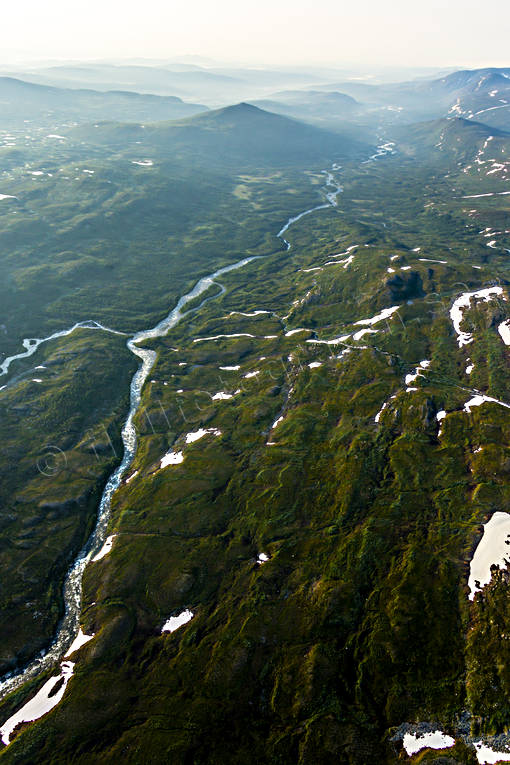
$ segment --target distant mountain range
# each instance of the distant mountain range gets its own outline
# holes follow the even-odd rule
[[[116,91],[102,92],[94,90],[67,89],[35,84],[8,77],[0,77],[0,109],[2,126],[21,124],[26,120],[54,125],[60,122],[91,121],[106,119],[132,121],[149,121],[180,118],[190,116],[206,110],[206,106],[190,103],[186,103],[176,96],[145,95],[127,91]]]
[[[304,72],[275,71],[268,69],[225,69],[213,70],[197,66],[170,65],[169,67],[140,65],[89,64],[78,66],[53,66],[41,69],[6,73],[22,79],[39,84],[70,88],[84,88],[100,90],[126,90],[163,95],[176,95],[188,100],[205,101],[211,105],[223,105],[244,99],[260,97],[264,94],[290,87],[308,87],[321,81],[317,75]]]
[[[354,137],[372,138],[379,127],[385,129],[397,124],[409,124],[451,116],[472,119],[503,130],[510,130],[510,68],[492,68],[456,71],[443,77],[379,84],[348,80],[340,82],[321,82],[316,74],[250,69],[207,70],[196,66],[178,66],[176,70],[162,67],[138,66],[89,65],[85,66],[56,66],[34,72],[26,72],[17,77],[0,77],[0,104],[3,123],[8,128],[32,120],[54,125],[71,122],[117,121],[146,123],[187,118],[213,107],[222,107],[242,101],[280,115],[304,121],[334,131],[342,130]]]
[[[385,108],[398,114],[400,120],[408,122],[445,116],[449,114],[474,118],[503,129],[510,128],[510,101],[510,68],[461,70],[438,79],[376,85],[349,81],[334,84],[334,88],[354,97],[368,108]],[[325,91],[326,86],[318,88]],[[328,91],[333,86],[327,85]]]

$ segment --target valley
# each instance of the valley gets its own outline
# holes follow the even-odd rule
[[[2,273],[0,385],[2,464],[0,723],[5,763],[115,762],[233,762],[307,763],[488,762],[507,759],[509,714],[507,571],[503,545],[492,561],[491,520],[509,518],[509,203],[506,171],[510,134],[504,128],[450,115],[442,94],[431,122],[406,124],[398,111],[392,123],[368,126],[350,104],[362,128],[331,131],[328,120],[307,124],[242,103],[173,122],[106,122],[55,127],[58,140],[38,137],[21,147],[4,143],[0,235]],[[444,93],[444,80],[414,89]],[[396,86],[381,87],[378,98],[394,98]]]

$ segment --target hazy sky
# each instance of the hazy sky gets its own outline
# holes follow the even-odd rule
[[[176,55],[195,54],[227,60],[272,64],[320,63],[340,66],[379,63],[405,65],[510,65],[510,3],[505,0],[412,0],[221,0],[87,0],[17,0],[2,3],[0,34],[0,59],[5,66],[17,58],[103,58],[136,57],[170,58]]]

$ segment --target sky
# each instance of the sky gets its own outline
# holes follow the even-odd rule
[[[274,65],[305,64],[366,67],[376,64],[383,66],[510,66],[510,3],[505,0],[402,0],[211,0],[37,0],[3,3],[0,31],[0,63],[5,66],[25,60],[60,59],[64,60],[138,58],[166,59],[186,55],[198,55],[228,62]]]

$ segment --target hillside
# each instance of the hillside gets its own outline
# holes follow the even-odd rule
[[[326,202],[321,180],[322,165],[293,168],[254,167],[250,155],[241,155],[231,168],[203,154],[198,166],[186,158],[181,162],[165,144],[153,144],[148,157],[142,144],[112,148],[69,138],[47,137],[39,128],[26,127],[16,144],[1,147],[4,169],[0,191],[0,378],[2,459],[0,463],[0,560],[1,571],[0,628],[0,676],[45,648],[62,616],[62,576],[90,533],[103,484],[119,452],[120,421],[128,399],[126,385],[137,363],[125,346],[126,334],[156,324],[201,276],[217,268],[226,267],[245,257],[285,252],[284,244],[274,234],[290,216]],[[40,432],[71,467],[71,473],[40,473]],[[11,367],[5,360],[22,352],[24,338],[47,338],[56,333],[58,338],[42,345],[37,357],[14,359]],[[237,165],[242,162],[252,170],[240,176]],[[68,336],[57,333],[83,323]],[[130,123],[125,130],[144,130]],[[41,614],[34,624],[33,610]],[[117,331],[107,333],[100,325]]]
[[[0,454],[0,765],[488,765],[510,760],[510,214],[510,133],[449,109],[460,98],[492,102],[505,87],[507,70],[476,70],[381,85],[353,82],[359,99],[321,79],[319,84],[272,86],[291,74],[228,69],[210,72],[220,91],[266,80],[269,97],[168,120],[97,119],[48,131],[45,120],[0,132]],[[5,79],[4,96],[46,108],[52,98],[85,115],[87,108],[182,108],[179,99],[49,88]],[[148,80],[150,67],[83,66],[85,76]],[[183,63],[179,74],[202,88],[202,69]],[[79,67],[59,67],[59,75],[77,83]]]
[[[10,225],[32,237],[6,256],[10,289],[25,289],[12,304],[21,328],[36,315],[47,332],[86,308],[128,337],[82,332],[46,343],[18,366],[2,396],[7,405],[0,426],[5,455],[4,578],[12,594],[0,623],[5,664],[15,667],[14,640],[23,625],[28,654],[42,628],[25,601],[51,604],[56,623],[58,597],[41,574],[60,564],[58,541],[72,552],[90,522],[101,481],[119,462],[119,431],[127,415],[129,378],[136,361],[125,345],[135,329],[154,327],[182,296],[180,320],[144,334],[137,346],[156,352],[134,414],[138,442],[122,474],[105,524],[84,573],[82,607],[75,617],[87,641],[73,647],[65,677],[57,661],[2,698],[2,727],[45,682],[69,685],[47,716],[14,728],[0,758],[5,765],[85,765],[89,762],[316,765],[474,764],[479,741],[494,751],[507,751],[510,709],[508,572],[489,570],[486,585],[474,586],[470,568],[487,522],[498,512],[510,519],[509,460],[510,408],[508,183],[492,174],[464,172],[468,156],[489,162],[508,138],[467,120],[443,120],[415,127],[387,148],[339,166],[295,167],[229,177],[192,171],[178,181],[165,144],[175,125],[150,126],[163,149],[150,166],[130,165],[130,155],[107,144],[91,178],[65,186],[52,174],[13,189],[24,201],[41,181],[39,193],[18,223],[21,202],[3,200]],[[243,145],[247,128],[260,123],[261,145],[289,121],[241,105],[194,118],[176,129],[193,130],[198,151],[208,134]],[[42,429],[62,451],[54,476],[34,474]],[[62,233],[71,228],[84,250],[78,264]],[[440,730],[448,748],[428,748],[426,736]],[[40,304],[50,278],[59,296]],[[73,217],[60,205],[73,189]],[[52,237],[40,264],[42,230]],[[198,290],[186,276],[193,265],[194,280],[209,275]],[[236,261],[240,268],[218,274],[213,269]],[[324,194],[341,186],[334,206]],[[48,226],[58,212],[58,232]],[[38,230],[29,211],[38,210]]]
[[[510,129],[510,108],[505,108],[510,102],[510,69],[504,68],[485,69],[461,70],[440,78],[381,84],[380,85],[352,82],[343,82],[335,84],[335,88],[354,97],[369,107],[389,108],[393,110],[401,110],[398,120],[408,123],[439,118],[450,114],[484,122],[497,128]],[[321,90],[331,89],[331,86],[322,86]]]
[[[218,106],[245,100],[262,97],[267,94],[291,88],[310,88],[324,77],[305,66],[296,70],[286,68],[278,70],[265,67],[230,67],[220,66],[211,61],[205,63],[201,60],[192,64],[172,60],[167,63],[143,61],[136,63],[87,62],[80,64],[63,64],[11,71],[10,75],[27,81],[64,88],[85,88],[99,90],[126,90],[163,95],[176,95],[190,101],[196,101]]]
[[[270,98],[252,102],[256,106],[276,113],[316,124],[331,130],[351,122],[353,118],[363,112],[364,107],[350,96],[339,92],[306,91],[287,91],[276,93]]]
[[[131,121],[150,121],[176,119],[193,115],[205,110],[205,106],[185,102],[176,96],[166,97],[119,91],[102,92],[91,90],[75,90],[39,85],[8,77],[0,77],[0,102],[3,127],[23,127],[27,119],[41,125],[46,124],[52,126],[72,122],[87,122],[104,119]]]
[[[182,160],[186,159],[194,164],[205,163],[229,167],[270,166],[279,167],[293,164],[304,167],[311,163],[358,156],[367,151],[368,146],[354,140],[244,103],[205,113],[184,121],[146,125],[124,125],[101,123],[95,128],[78,128],[70,134],[74,140],[85,139],[93,143],[118,147],[128,145],[132,147],[140,141],[142,148],[137,148],[138,154],[142,151],[149,155],[152,148]]]
[[[222,91],[228,93],[240,86],[239,78],[227,75],[219,74],[197,67],[180,67],[176,72],[169,67],[130,64],[118,65],[105,63],[96,65],[92,64],[78,66],[66,65],[57,65],[21,73],[21,78],[40,84],[72,88],[91,88],[104,91],[111,90],[135,90],[145,93],[156,93],[163,96],[176,95],[186,98],[196,97],[198,93],[201,97],[208,93]]]
[[[411,155],[434,161],[434,157],[438,161],[473,161],[485,142],[494,138],[510,146],[510,134],[500,130],[495,130],[482,123],[462,118],[450,117],[428,122],[395,128],[391,133],[398,139],[401,150]]]
[[[449,108],[449,113],[459,116],[480,121],[496,129],[510,130],[510,69],[492,70],[494,69],[460,72],[450,76],[444,83],[445,86],[456,84],[455,100]]]

